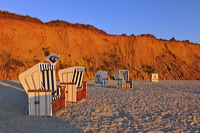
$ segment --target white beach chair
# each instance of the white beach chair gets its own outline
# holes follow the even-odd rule
[[[95,73],[95,82],[94,86],[108,86],[108,81],[107,76],[108,72],[99,72]]]
[[[69,102],[77,102],[82,99],[85,98],[86,98],[87,92],[87,85],[86,81],[82,81],[84,72],[85,71],[85,67],[81,67],[75,66],[76,67],[72,67],[59,70],[58,75],[59,75],[60,83],[61,85],[65,85],[66,86],[65,88],[67,93],[66,100],[64,101]]]
[[[150,77],[150,81],[153,82],[158,82],[158,73],[151,73]]]
[[[121,70],[117,71],[114,75],[114,77],[117,82],[117,88],[122,88],[120,89],[127,88],[132,88],[133,86],[133,80],[129,79],[129,71],[127,70]]]
[[[64,99],[65,99],[65,96],[64,89],[61,89],[57,88],[56,83],[55,69],[55,65],[53,65],[49,63],[39,63],[24,72],[19,75],[19,79],[22,85],[28,96],[28,103],[29,115],[51,116],[53,112],[60,108],[65,107],[66,107]]]

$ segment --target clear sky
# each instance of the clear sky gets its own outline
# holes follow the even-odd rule
[[[99,29],[103,30],[109,34],[119,35],[124,34],[131,35],[152,34],[156,36],[159,40],[160,38],[169,40],[173,37],[177,40],[188,40],[191,42],[200,44],[200,0],[0,0],[0,10],[7,11],[18,14],[24,15],[28,15],[39,19],[44,22],[48,22],[52,20],[62,20],[67,21],[71,23],[75,23],[88,24],[92,25]]]

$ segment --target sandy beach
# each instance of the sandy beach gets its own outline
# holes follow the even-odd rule
[[[32,133],[36,132],[40,133],[53,132],[64,132],[62,133],[71,132],[75,133],[84,132],[90,133],[95,132],[128,132],[132,133],[143,132],[148,133],[155,132],[159,133],[172,132],[185,132],[196,133],[200,132],[200,80],[167,81],[151,82],[144,80],[134,80],[134,89],[117,89],[115,81],[109,81],[109,87],[94,87],[94,81],[88,81],[87,99],[85,99],[77,103],[67,103],[67,107],[55,113],[53,117],[30,116],[26,114],[27,108],[27,95],[18,80],[0,80],[0,133],[27,132]]]

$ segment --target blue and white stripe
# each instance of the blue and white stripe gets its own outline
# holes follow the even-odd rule
[[[55,65],[49,63],[47,64],[40,64],[40,69],[41,71],[50,70],[55,70]]]
[[[40,84],[41,89],[54,91],[55,89],[56,91],[56,83],[55,79],[56,81],[55,72],[55,65],[53,65],[49,63],[41,63],[39,67],[40,67],[41,75],[42,73],[41,78],[41,86]]]
[[[53,96],[52,99],[53,100],[59,99],[61,96],[59,95],[57,96]]]

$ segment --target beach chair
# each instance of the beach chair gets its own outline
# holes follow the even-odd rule
[[[19,79],[24,89],[28,96],[28,109],[29,115],[49,116],[52,116],[53,112],[54,112],[60,108],[66,107],[65,101],[65,94],[64,90],[62,86],[56,86],[56,84],[55,65],[53,65],[49,63],[38,63],[24,72],[19,75]]]
[[[158,73],[151,73],[150,76],[150,81],[153,82],[158,82]]]
[[[126,89],[127,88],[132,88],[133,86],[133,80],[131,79],[129,79],[129,71],[127,70],[121,70],[117,71],[114,75],[114,77],[117,83],[117,88],[125,89],[124,88]]]
[[[65,85],[66,87],[65,86],[66,97],[65,101],[68,102],[77,102],[81,100],[82,99],[86,98],[87,94],[87,85],[86,81],[82,81],[84,72],[85,71],[85,67],[81,67],[75,66],[76,67],[72,67],[59,70],[58,75],[59,75],[60,83],[61,85]]]
[[[99,72],[95,73],[95,82],[94,86],[108,86],[108,81],[107,76],[108,72]]]

